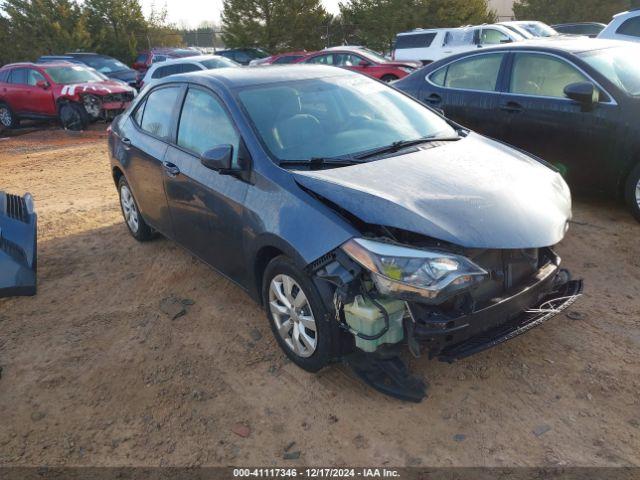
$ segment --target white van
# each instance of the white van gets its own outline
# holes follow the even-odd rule
[[[500,25],[481,25],[475,26],[445,29],[418,29],[397,34],[392,59],[399,61],[420,61],[425,65],[455,54],[486,46],[509,43],[524,40],[523,36],[512,30]]]

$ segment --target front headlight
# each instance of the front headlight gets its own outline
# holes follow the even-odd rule
[[[463,256],[432,250],[422,250],[360,238],[353,238],[340,247],[355,261],[371,272],[372,278],[379,292],[385,295],[391,295],[408,300],[418,297],[422,300],[427,299],[437,303],[442,302],[454,294],[483,280],[488,276],[488,272]]]
[[[399,67],[399,69],[408,74],[411,74],[414,70],[413,68],[409,67]]]

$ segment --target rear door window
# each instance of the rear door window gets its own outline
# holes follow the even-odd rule
[[[429,48],[436,36],[435,32],[430,33],[425,33],[404,35],[400,35],[396,37],[396,44],[395,48],[398,49]]]
[[[535,96],[566,98],[564,90],[567,85],[580,82],[586,82],[590,80],[576,68],[562,59],[543,54],[527,53],[517,53],[514,60],[510,84],[510,92],[516,94]]]
[[[185,64],[181,64],[181,70],[180,68],[181,73],[185,73],[202,70],[201,69],[198,65],[191,63],[183,63]]]
[[[434,72],[429,78],[433,84],[447,88],[461,89],[483,91],[497,91],[497,83],[501,67],[505,54],[502,53],[478,55],[462,59],[455,62]]]
[[[236,166],[240,138],[230,118],[221,103],[213,94],[197,88],[190,88],[185,99],[181,114],[178,131],[177,144],[186,149],[199,155],[217,146],[227,144],[232,145],[234,150],[233,161]]]
[[[28,81],[27,69],[23,68],[12,69],[9,79],[9,83],[27,85]]]
[[[311,58],[304,63],[308,63],[315,64],[320,64],[333,65],[334,63],[334,55],[332,54],[324,54],[326,55],[321,55]]]
[[[640,37],[640,16],[628,19],[622,23],[615,33],[619,34],[626,35],[637,37]]]
[[[171,127],[177,99],[181,91],[181,87],[175,86],[156,89],[147,96],[142,117],[139,123],[140,127],[148,133],[163,140],[170,140],[171,132]]]

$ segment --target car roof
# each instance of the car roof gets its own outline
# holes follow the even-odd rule
[[[585,25],[594,26],[607,26],[603,23],[597,22],[571,22],[569,23],[564,23],[551,25],[553,29],[554,28],[556,27],[573,26],[581,26]]]
[[[510,44],[506,45],[499,45],[483,48],[482,51],[499,50],[529,50],[533,49],[538,50],[557,51],[561,51],[573,54],[624,46],[629,46],[629,42],[616,40],[593,39],[576,37],[575,39],[571,38],[555,39],[537,38],[536,38]]]
[[[60,61],[56,62],[51,62],[44,64],[40,63],[26,62],[20,62],[8,64],[3,66],[2,68],[14,68],[18,67],[37,68],[48,68],[56,66],[60,67],[63,66],[68,67],[74,65],[70,63],[65,61]]]
[[[250,68],[224,68],[172,75],[159,80],[156,85],[178,81],[190,81],[206,85],[221,85],[230,90],[244,87],[282,83],[291,81],[350,76],[360,78],[361,74],[336,67],[321,65],[297,65],[275,65],[271,67],[258,69]]]

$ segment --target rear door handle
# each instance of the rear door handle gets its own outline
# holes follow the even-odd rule
[[[174,177],[180,174],[180,169],[174,164],[170,162],[163,162],[163,166],[166,173],[169,177]]]
[[[511,101],[504,103],[500,107],[501,110],[512,113],[518,113],[523,111],[523,107],[519,103]]]
[[[430,95],[425,99],[428,103],[433,104],[438,104],[442,102],[442,97],[439,95],[434,93]]]
[[[121,139],[122,143],[128,146],[132,145],[131,144],[131,140],[130,139],[125,137]]]

